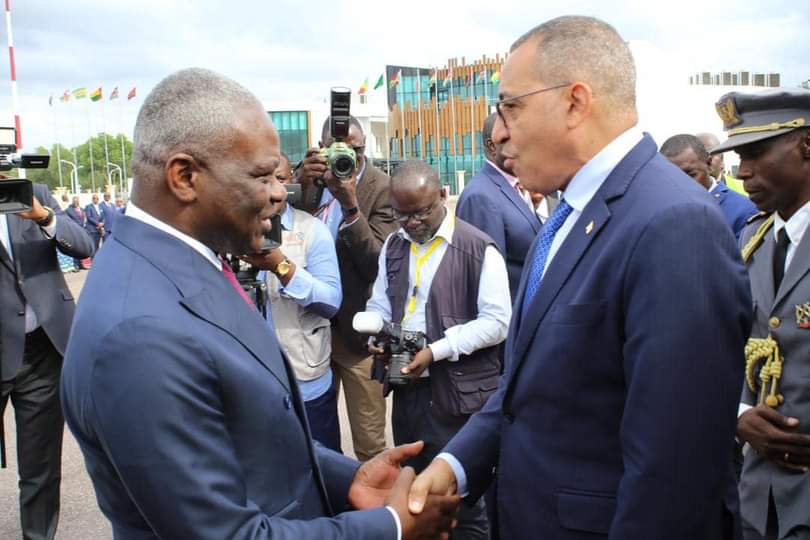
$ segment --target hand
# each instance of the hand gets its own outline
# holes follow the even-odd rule
[[[280,262],[284,260],[285,256],[279,247],[266,252],[241,256],[240,259],[262,270],[274,271]]]
[[[38,199],[34,195],[32,203],[32,210],[25,212],[16,213],[17,216],[23,219],[31,220],[36,222],[46,218],[48,216],[48,212],[41,204]]]
[[[397,512],[401,523],[403,540],[424,540],[439,538],[443,540],[449,540],[449,532],[456,524],[454,517],[461,499],[456,496],[444,496],[432,495],[428,497],[424,509],[418,516],[409,512],[407,497],[415,476],[414,470],[410,467],[405,467],[395,482],[385,503]]]
[[[753,449],[768,459],[787,469],[805,472],[810,471],[810,435],[797,432],[799,425],[799,419],[784,416],[775,410],[765,405],[759,405],[748,410],[739,417],[737,429],[739,438],[751,445]]]
[[[410,375],[412,379],[418,379],[422,373],[434,360],[433,353],[430,347],[426,347],[415,354],[412,361],[406,367],[402,368],[401,373]]]
[[[359,510],[379,507],[383,505],[400,473],[401,462],[417,455],[422,451],[424,445],[422,441],[417,442],[388,449],[360,466],[350,487],[348,496],[349,502],[354,508]]]
[[[327,170],[327,162],[320,154],[318,148],[310,148],[307,152],[302,164],[296,171],[296,181],[301,184],[304,188],[308,189],[312,187],[315,181],[323,177]]]
[[[327,187],[334,197],[339,203],[343,209],[350,209],[359,206],[356,191],[356,170],[350,178],[339,179],[334,176],[330,170],[327,170],[323,177]]]
[[[409,509],[411,513],[418,514],[422,512],[429,494],[434,494],[444,496],[456,494],[457,490],[457,483],[455,475],[451,467],[445,460],[439,458],[433,460],[431,464],[418,476],[411,486],[409,496]]]

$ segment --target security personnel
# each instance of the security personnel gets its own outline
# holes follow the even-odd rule
[[[810,540],[810,369],[810,237],[806,236],[810,214],[810,91],[781,89],[757,94],[728,93],[715,105],[729,137],[726,142],[712,149],[712,153],[735,150],[740,158],[738,176],[761,213],[751,219],[742,236],[743,256],[749,271],[755,315],[751,336],[746,348],[746,376],[738,424],[738,438],[748,444],[740,485],[741,515],[745,540],[777,539]]]

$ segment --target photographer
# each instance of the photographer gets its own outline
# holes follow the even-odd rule
[[[5,408],[10,398],[14,407],[17,436],[21,526],[25,538],[53,538],[58,523],[62,436],[64,424],[58,391],[62,362],[74,313],[74,301],[65,281],[57,259],[57,251],[80,260],[93,255],[93,245],[84,230],[64,214],[46,186],[34,185],[31,211],[14,214],[0,214],[0,364],[2,377],[0,384],[0,435]],[[0,437],[0,452],[5,467],[4,441]],[[5,178],[0,176],[0,189]]]
[[[266,283],[271,311],[266,318],[276,330],[278,339],[294,370],[305,406],[313,439],[331,449],[341,452],[336,389],[329,363],[331,352],[331,331],[329,319],[338,311],[342,297],[340,279],[334,242],[325,225],[307,213],[293,208],[286,200],[281,207],[282,246],[263,254],[245,257],[252,265],[267,271],[259,274],[257,279]],[[283,152],[274,176],[282,184],[291,184],[292,174],[289,158]]]
[[[352,320],[355,313],[363,310],[371,292],[371,286],[376,276],[378,258],[384,239],[396,229],[389,202],[390,178],[365,159],[365,137],[358,121],[353,117],[349,117],[348,135],[343,142],[356,153],[355,172],[347,179],[336,178],[318,149],[310,149],[296,172],[296,182],[302,184],[304,191],[304,209],[312,213],[327,225],[335,240],[344,300],[332,323],[332,368],[344,390],[355,453],[360,460],[367,460],[379,453],[385,448],[386,405],[380,384],[371,379],[372,360],[365,348],[366,339],[353,331]],[[335,140],[330,129],[330,116],[323,125],[321,148],[329,148]]]
[[[501,364],[497,347],[506,337],[511,311],[506,265],[492,240],[482,232],[448,212],[445,206],[446,196],[435,170],[424,162],[408,161],[398,167],[391,182],[391,198],[395,218],[403,227],[387,239],[379,259],[378,275],[366,310],[382,315],[383,320],[400,323],[403,330],[425,333],[428,346],[417,352],[401,373],[410,376],[409,383],[392,385],[394,390],[392,423],[395,442],[410,440],[424,440],[425,450],[407,463],[419,471],[423,470],[473,413],[479,410],[497,387]],[[458,515],[459,526],[452,534],[453,539],[489,538],[484,504],[482,499],[472,507],[462,507]],[[369,349],[380,363],[385,360],[384,351],[372,345]],[[392,383],[396,382],[394,373],[388,373]]]

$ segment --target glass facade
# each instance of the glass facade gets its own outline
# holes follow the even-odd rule
[[[293,166],[304,158],[309,145],[310,137],[310,113],[306,111],[267,111],[271,118],[279,135],[281,150],[288,155]]]
[[[466,182],[482,167],[485,158],[481,128],[486,115],[493,110],[499,90],[499,76],[500,62],[492,61],[480,64],[457,66],[435,70],[421,68],[387,65],[389,124],[401,128],[393,130],[389,143],[391,160],[422,159],[439,170],[443,184],[449,186],[451,193],[457,193],[456,172],[464,170]],[[390,82],[399,76],[399,84],[392,87]]]

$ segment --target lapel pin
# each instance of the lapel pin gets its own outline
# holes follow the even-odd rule
[[[594,227],[594,223],[593,221],[589,221],[591,222],[585,227],[585,231],[588,236],[592,231]]]

